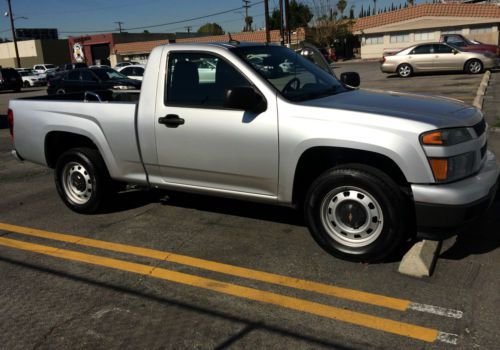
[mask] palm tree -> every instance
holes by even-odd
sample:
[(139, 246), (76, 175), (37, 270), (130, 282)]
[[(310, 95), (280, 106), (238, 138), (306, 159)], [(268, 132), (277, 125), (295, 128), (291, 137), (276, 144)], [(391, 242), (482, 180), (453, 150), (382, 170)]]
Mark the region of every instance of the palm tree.
[(336, 6), (341, 15), (341, 20), (343, 17), (343, 13), (347, 5), (347, 1), (345, 0), (338, 0), (337, 4)]

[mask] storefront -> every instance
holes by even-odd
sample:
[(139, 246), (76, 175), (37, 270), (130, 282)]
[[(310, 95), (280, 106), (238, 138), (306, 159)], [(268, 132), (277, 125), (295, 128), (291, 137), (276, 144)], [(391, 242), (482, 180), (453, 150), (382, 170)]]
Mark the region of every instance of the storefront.
[(72, 62), (82, 62), (88, 65), (112, 65), (110, 54), (114, 52), (114, 46), (117, 44), (138, 41), (149, 41), (163, 39), (172, 39), (174, 34), (164, 33), (104, 33), (102, 34), (98, 34), (75, 37), (68, 37), (68, 42), (69, 50)]

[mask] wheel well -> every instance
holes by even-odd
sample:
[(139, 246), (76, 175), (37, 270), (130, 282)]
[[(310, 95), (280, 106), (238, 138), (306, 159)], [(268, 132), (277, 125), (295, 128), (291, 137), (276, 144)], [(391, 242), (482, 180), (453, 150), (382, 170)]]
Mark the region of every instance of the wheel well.
[(381, 171), (387, 175), (401, 187), (406, 189), (409, 188), (409, 184), (400, 168), (393, 160), (386, 156), (374, 152), (336, 147), (314, 147), (304, 152), (298, 161), (295, 174), (292, 200), (295, 205), (302, 202), (310, 185), (317, 177), (330, 168), (344, 164), (349, 164), (356, 163), (371, 166)]
[(478, 61), (482, 64), (480, 65), (483, 65), (482, 61), (480, 59), (476, 58), (471, 58), (467, 60), (464, 64), (463, 69), (466, 70), (467, 66), (470, 63), (468, 62), (474, 61)]
[(66, 151), (72, 148), (79, 147), (85, 147), (94, 149), (98, 149), (96, 145), (88, 137), (73, 133), (57, 131), (52, 132), (48, 133), (45, 139), (45, 156), (47, 164), (50, 168), (55, 168), (56, 162), (60, 155)]

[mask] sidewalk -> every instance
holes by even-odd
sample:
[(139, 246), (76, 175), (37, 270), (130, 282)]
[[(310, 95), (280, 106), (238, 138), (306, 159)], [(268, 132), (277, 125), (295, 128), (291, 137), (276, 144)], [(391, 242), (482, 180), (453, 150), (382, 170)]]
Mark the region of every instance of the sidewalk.
[(489, 148), (500, 158), (500, 70), (492, 71), (489, 83), (483, 103), (483, 111), (486, 120), (490, 127), (497, 129), (490, 133), (489, 140)]

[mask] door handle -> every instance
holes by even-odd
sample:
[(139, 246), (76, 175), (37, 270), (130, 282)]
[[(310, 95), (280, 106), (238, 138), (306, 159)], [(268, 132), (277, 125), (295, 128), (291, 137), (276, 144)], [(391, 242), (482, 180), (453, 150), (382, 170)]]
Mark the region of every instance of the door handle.
[(176, 128), (180, 125), (183, 125), (185, 122), (185, 120), (177, 115), (173, 114), (169, 114), (164, 117), (160, 117), (158, 120), (158, 124), (163, 124), (170, 128)]

